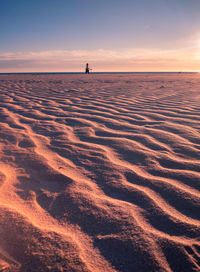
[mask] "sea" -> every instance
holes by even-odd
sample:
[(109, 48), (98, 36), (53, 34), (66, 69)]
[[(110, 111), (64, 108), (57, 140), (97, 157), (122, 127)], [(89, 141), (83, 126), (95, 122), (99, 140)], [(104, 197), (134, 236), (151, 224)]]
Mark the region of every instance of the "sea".
[[(54, 74), (70, 75), (75, 74), (73, 75), (86, 74), (83, 72), (16, 72), (10, 72), (2, 73), (1, 71), (0, 75), (51, 75), (49, 74), (56, 75)], [(182, 74), (190, 74), (199, 73), (197, 72), (92, 72), (89, 74)]]

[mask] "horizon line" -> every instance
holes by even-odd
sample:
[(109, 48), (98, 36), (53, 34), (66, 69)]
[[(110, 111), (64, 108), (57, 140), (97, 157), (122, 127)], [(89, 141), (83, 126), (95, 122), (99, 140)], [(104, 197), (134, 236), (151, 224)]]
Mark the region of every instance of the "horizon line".
[[(127, 73), (199, 73), (200, 71), (108, 71), (110, 72), (104, 71), (101, 71), (97, 72), (90, 72), (90, 74), (110, 74)], [(37, 71), (39, 72), (0, 72), (0, 75), (11, 74), (85, 74), (85, 72), (72, 72), (74, 71), (66, 72), (43, 72)]]

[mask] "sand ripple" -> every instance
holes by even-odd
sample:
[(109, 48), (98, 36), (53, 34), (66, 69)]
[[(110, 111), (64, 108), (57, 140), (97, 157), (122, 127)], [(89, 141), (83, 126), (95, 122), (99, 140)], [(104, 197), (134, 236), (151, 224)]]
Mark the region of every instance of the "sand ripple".
[(0, 240), (0, 271), (36, 272), (57, 271), (121, 271), (125, 272), (174, 271), (200, 271), (200, 110), (200, 76), (196, 74), (145, 74), (135, 75), (0, 75)]

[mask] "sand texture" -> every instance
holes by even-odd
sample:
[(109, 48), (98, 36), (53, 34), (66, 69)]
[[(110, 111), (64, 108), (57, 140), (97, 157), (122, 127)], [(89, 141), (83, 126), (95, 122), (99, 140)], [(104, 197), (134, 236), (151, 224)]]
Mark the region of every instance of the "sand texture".
[(0, 75), (0, 272), (44, 272), (48, 271), (61, 272), (167, 272), (174, 271), (183, 272), (200, 271), (200, 74), (160, 74), (68, 75), (41, 75)]

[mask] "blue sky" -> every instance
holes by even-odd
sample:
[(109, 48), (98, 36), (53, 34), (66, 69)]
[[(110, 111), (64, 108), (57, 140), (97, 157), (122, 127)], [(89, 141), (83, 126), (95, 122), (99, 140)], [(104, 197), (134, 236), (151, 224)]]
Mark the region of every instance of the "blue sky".
[(1, 11), (0, 22), (0, 72), (7, 71), (82, 71), (85, 62), (89, 61), (95, 71), (164, 71), (183, 70), (196, 71), (200, 69), (200, 0), (194, 0), (92, 0), (25, 0), (0, 0)]

